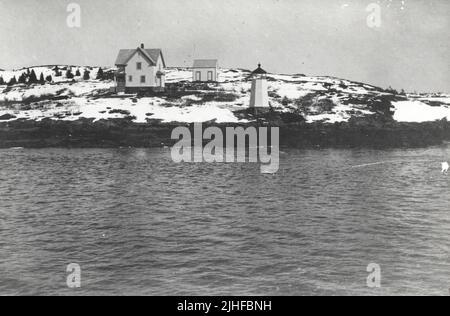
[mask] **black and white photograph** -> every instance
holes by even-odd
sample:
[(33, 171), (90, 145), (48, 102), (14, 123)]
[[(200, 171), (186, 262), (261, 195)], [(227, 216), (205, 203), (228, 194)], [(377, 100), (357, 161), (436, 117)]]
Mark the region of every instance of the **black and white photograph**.
[(238, 312), (268, 313), (280, 311), (279, 297), (330, 296), (450, 296), (450, 2), (446, 0), (18, 0), (0, 0), (0, 296), (139, 296), (171, 298), (170, 302), (157, 301), (165, 311), (178, 313), (227, 314)]

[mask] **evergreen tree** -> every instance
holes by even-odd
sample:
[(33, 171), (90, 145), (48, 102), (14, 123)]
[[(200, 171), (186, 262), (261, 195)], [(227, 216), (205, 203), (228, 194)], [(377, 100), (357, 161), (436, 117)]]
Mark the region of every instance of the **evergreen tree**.
[(15, 76), (13, 76), (8, 83), (9, 87), (10, 86), (17, 84), (17, 80), (16, 80)]
[(83, 79), (86, 80), (90, 80), (90, 72), (86, 69), (84, 72)]
[(41, 72), (39, 80), (39, 83), (43, 85), (44, 83), (45, 85), (45, 81), (43, 73)]
[(66, 72), (66, 78), (69, 79), (73, 79), (74, 77), (74, 76), (70, 67), (69, 67)]
[(0, 76), (0, 85), (5, 85), (5, 84), (4, 80), (2, 76)]
[(34, 69), (33, 69), (30, 74), (29, 77), (28, 83), (30, 84), (34, 84), (38, 82), (38, 80), (35, 72)]
[(80, 71), (78, 68), (75, 75), (77, 76), (75, 77), (80, 77), (81, 75)]
[(22, 84), (26, 84), (27, 82), (28, 77), (27, 73), (23, 72), (25, 73), (23, 73), (19, 76), (18, 83)]
[(53, 69), (55, 73), (55, 77), (59, 77), (62, 76), (62, 72), (60, 71), (58, 66), (57, 66)]
[(50, 75), (46, 77), (45, 80), (50, 83), (54, 80), (53, 79), (51, 75)]
[(96, 79), (98, 80), (102, 80), (104, 79), (104, 75), (103, 71), (101, 67), (99, 67), (99, 70), (98, 70)]

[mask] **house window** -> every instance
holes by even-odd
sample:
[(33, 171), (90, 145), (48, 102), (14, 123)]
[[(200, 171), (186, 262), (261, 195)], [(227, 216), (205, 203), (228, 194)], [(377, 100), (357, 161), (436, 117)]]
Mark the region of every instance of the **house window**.
[(201, 81), (201, 72), (199, 71), (197, 71), (195, 77), (195, 81)]
[(208, 76), (207, 74), (208, 78), (208, 81), (213, 81), (213, 71), (208, 71)]
[(131, 76), (129, 76), (128, 79), (129, 82), (132, 82), (133, 81), (133, 77)]
[(141, 70), (142, 68), (142, 63), (141, 62), (137, 62), (136, 65), (137, 70)]
[(141, 76), (141, 83), (145, 83), (146, 81), (146, 76)]

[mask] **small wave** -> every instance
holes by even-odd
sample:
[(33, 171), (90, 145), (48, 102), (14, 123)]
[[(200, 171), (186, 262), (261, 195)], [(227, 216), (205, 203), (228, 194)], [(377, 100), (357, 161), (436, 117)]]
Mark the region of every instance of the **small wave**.
[(386, 164), (390, 164), (409, 163), (418, 163), (429, 162), (433, 162), (433, 160), (414, 160), (406, 161), (408, 160), (403, 160), (401, 161), (385, 161), (370, 163), (363, 164), (359, 165), (352, 166), (349, 168), (359, 168), (377, 165)]
[(370, 166), (383, 164), (390, 163), (394, 163), (396, 162), (389, 161), (385, 161), (383, 162), (379, 162), (371, 163), (363, 164), (350, 167), (353, 168), (358, 168)]

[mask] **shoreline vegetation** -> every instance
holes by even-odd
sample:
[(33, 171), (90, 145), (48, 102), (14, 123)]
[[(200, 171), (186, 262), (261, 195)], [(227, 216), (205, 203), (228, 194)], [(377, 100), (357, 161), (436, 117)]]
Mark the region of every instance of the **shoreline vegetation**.
[[(126, 119), (112, 119), (93, 122), (93, 119), (81, 119), (74, 121), (62, 121), (47, 119), (41, 121), (21, 120), (6, 122), (0, 122), (0, 148), (49, 148), (53, 147), (72, 148), (108, 148), (131, 147), (145, 148), (171, 146), (178, 141), (170, 138), (173, 129), (180, 126), (187, 126), (193, 133), (194, 124), (182, 123), (162, 123), (156, 120), (145, 123), (136, 123)], [(445, 120), (432, 122), (414, 123), (403, 123), (392, 121), (384, 122), (360, 119), (331, 124), (296, 122), (285, 123), (267, 120), (263, 122), (239, 123), (223, 123), (207, 122), (203, 123), (203, 129), (212, 126), (220, 127), (224, 133), (227, 127), (235, 127), (264, 126), (280, 128), (280, 146), (285, 147), (310, 149), (319, 148), (414, 148), (440, 145), (450, 140), (450, 122)]]

